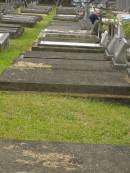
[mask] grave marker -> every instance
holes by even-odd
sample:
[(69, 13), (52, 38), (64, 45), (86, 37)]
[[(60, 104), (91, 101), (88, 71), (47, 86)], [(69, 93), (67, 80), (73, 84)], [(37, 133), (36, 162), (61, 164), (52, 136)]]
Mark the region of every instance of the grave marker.
[(124, 38), (122, 38), (119, 42), (117, 47), (116, 48), (114, 53), (114, 57), (112, 59), (114, 66), (121, 67), (127, 67), (128, 65), (127, 54), (127, 50), (129, 46), (128, 47), (128, 43), (126, 39)]
[(4, 50), (8, 45), (9, 43), (9, 33), (0, 33), (0, 51)]
[(105, 31), (102, 35), (101, 41), (101, 45), (103, 45), (103, 47), (107, 48), (107, 47), (109, 40), (109, 36), (107, 31)]

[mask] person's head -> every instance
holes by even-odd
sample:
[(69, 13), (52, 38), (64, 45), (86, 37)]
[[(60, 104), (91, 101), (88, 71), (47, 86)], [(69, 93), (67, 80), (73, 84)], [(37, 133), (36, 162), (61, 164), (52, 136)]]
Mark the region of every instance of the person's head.
[(100, 9), (95, 9), (95, 14), (98, 16), (100, 16), (101, 12), (100, 13)]

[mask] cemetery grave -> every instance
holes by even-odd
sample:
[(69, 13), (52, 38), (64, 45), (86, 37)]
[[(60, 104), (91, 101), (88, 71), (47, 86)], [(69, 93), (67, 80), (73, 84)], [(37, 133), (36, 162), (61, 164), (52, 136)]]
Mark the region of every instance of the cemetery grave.
[[(109, 172), (107, 173), (113, 172), (117, 173), (121, 171), (126, 173), (130, 170), (129, 160), (130, 148), (125, 146), (116, 145), (103, 145), (85, 144), (81, 144), (53, 142), (44, 142), (22, 141), (0, 141), (0, 157), (1, 165), (0, 171), (3, 172), (6, 170), (10, 170), (10, 172), (16, 172), (14, 171), (25, 173), (41, 173), (41, 171), (45, 173), (60, 173), (62, 170), (62, 173), (71, 172), (77, 173), (78, 172), (98, 172), (96, 173)], [(117, 165), (117, 159), (119, 164)]]
[(22, 35), (24, 31), (24, 29), (21, 25), (17, 25), (13, 24), (15, 25), (11, 24), (8, 24), (0, 23), (0, 32), (9, 33), (10, 34), (10, 38), (14, 38), (18, 37)]
[[(33, 15), (23, 15), (18, 13), (18, 14), (16, 13), (15, 6), (15, 1), (11, 0), (13, 1), (5, 1), (5, 11), (1, 13), (0, 18), (0, 22), (2, 23), (15, 24), (19, 24), (23, 26), (30, 27), (36, 26), (35, 25), (37, 22), (38, 21), (42, 19), (41, 16)], [(21, 2), (19, 1), (18, 1), (19, 3)]]
[(30, 27), (34, 27), (39, 19), (37, 16), (26, 16), (28, 15), (24, 16), (26, 15), (22, 15), (8, 14), (4, 14), (6, 15), (2, 15), (0, 21), (0, 22), (4, 23), (13, 24), (19, 24), (23, 26)]
[(54, 18), (55, 20), (68, 21), (78, 21), (80, 19), (76, 16), (78, 15), (69, 15), (57, 14)]
[(8, 47), (9, 41), (9, 33), (0, 33), (0, 51), (1, 51), (7, 48), (5, 47)]
[(36, 14), (34, 13), (39, 14), (48, 14), (49, 12), (52, 8), (51, 6), (38, 6), (34, 5), (36, 6), (32, 5), (34, 6), (29, 6), (26, 8), (22, 8), (21, 11), (23, 13), (31, 13)]
[(73, 7), (58, 7), (57, 12), (57, 14), (72, 15), (75, 15), (76, 13), (75, 8)]

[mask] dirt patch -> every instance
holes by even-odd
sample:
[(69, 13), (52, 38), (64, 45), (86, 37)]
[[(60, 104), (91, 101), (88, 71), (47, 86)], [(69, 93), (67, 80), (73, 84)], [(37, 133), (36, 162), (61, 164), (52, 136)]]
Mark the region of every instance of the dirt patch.
[(7, 146), (4, 146), (3, 149), (8, 150), (20, 149), (19, 148), (19, 146), (17, 145), (11, 145)]
[(23, 150), (23, 156), (28, 158), (28, 160), (17, 159), (16, 162), (24, 164), (29, 164), (33, 165), (37, 164), (41, 164), (45, 167), (52, 168), (60, 168), (60, 167), (65, 169), (68, 170), (74, 170), (78, 168), (82, 168), (80, 167), (82, 166), (79, 160), (72, 155), (68, 154), (60, 153), (50, 153), (44, 154), (38, 153), (31, 151), (27, 150)]
[(30, 62), (18, 61), (17, 63), (13, 65), (13, 68), (45, 68), (50, 69), (53, 67), (51, 65), (42, 63), (34, 63)]

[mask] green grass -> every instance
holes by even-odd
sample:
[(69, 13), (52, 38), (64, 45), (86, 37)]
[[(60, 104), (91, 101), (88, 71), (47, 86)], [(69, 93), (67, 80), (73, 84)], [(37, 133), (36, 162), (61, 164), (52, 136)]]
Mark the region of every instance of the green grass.
[(37, 37), (41, 30), (45, 28), (53, 18), (53, 17), (55, 13), (55, 9), (53, 9), (48, 16), (44, 17), (44, 19), (40, 22), (33, 28), (26, 28), (24, 33), (21, 37), (16, 39), (10, 40), (10, 44), (8, 49), (3, 52), (0, 52), (0, 73), (2, 72), (9, 67), (9, 66), (13, 61), (15, 59), (19, 56), (19, 54), (23, 53), (28, 50), (31, 49), (32, 44), (33, 42)]
[(67, 97), (62, 96), (58, 95), (51, 95), (43, 93), (35, 93), (4, 92), (0, 92), (0, 138), (5, 139), (43, 140), (52, 141), (64, 141), (84, 143), (91, 143), (114, 144), (130, 144), (130, 107), (123, 105), (115, 103), (109, 103), (101, 101), (97, 101), (86, 99)]
[(129, 38), (130, 40), (130, 21), (126, 22), (123, 22), (123, 26), (125, 33), (125, 34), (128, 40)]

